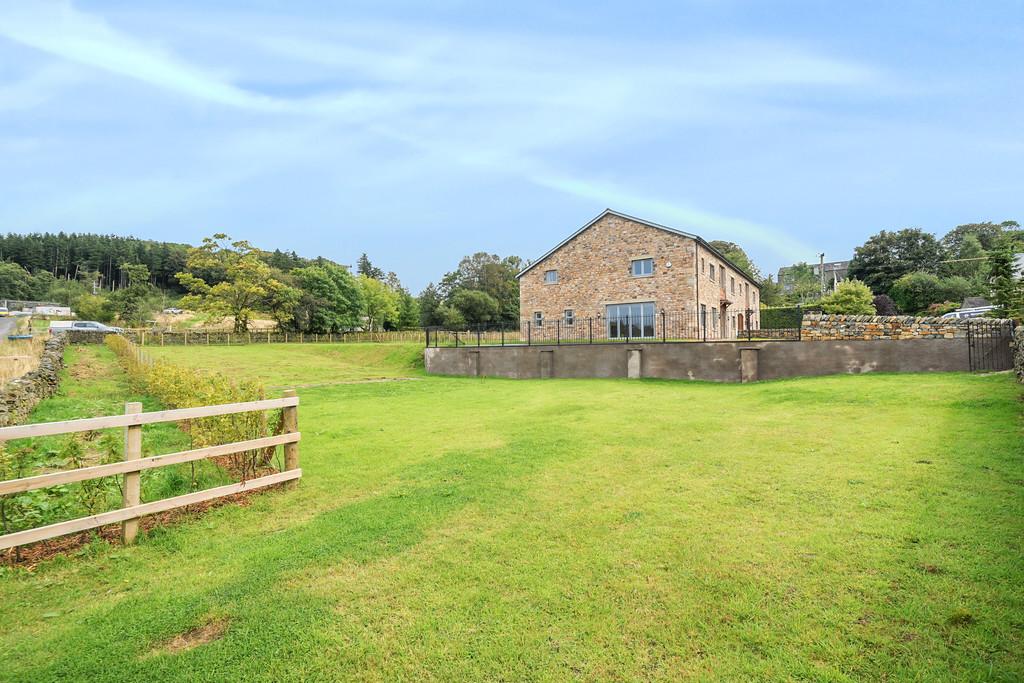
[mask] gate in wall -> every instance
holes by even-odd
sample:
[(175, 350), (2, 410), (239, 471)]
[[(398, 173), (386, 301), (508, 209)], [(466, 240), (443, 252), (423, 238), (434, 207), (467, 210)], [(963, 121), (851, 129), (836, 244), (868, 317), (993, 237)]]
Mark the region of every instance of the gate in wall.
[(970, 371), (999, 371), (1012, 369), (1013, 365), (1011, 342), (1014, 330), (1012, 321), (1002, 320), (998, 321), (976, 320), (968, 320), (967, 325), (967, 339), (969, 355)]

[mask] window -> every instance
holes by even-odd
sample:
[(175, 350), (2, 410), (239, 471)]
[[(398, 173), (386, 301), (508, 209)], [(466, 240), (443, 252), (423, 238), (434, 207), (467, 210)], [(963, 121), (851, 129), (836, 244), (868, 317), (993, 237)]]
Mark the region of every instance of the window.
[(712, 264), (709, 267), (709, 276), (712, 281), (714, 281), (716, 276), (715, 270), (715, 266), (716, 265)]
[(653, 275), (653, 258), (646, 258), (631, 261), (631, 274), (635, 277), (649, 276)]
[(706, 272), (706, 268), (705, 259), (701, 257), (701, 274), (703, 274)]
[(720, 282), (724, 288), (726, 273), (725, 268), (719, 264)]
[(558, 270), (550, 270), (546, 271), (545, 270), (544, 279), (545, 284), (550, 284), (558, 282)]
[(736, 292), (736, 285), (734, 277), (730, 277), (730, 284), (731, 292), (734, 293)]
[(700, 323), (702, 327), (707, 328), (707, 308), (706, 304), (700, 304)]
[(655, 311), (653, 302), (642, 302), (644, 303), (612, 304), (606, 306), (606, 310), (609, 339), (655, 337)]
[(717, 333), (718, 329), (718, 310), (716, 307), (712, 307), (711, 314), (712, 330)]
[(564, 314), (564, 324), (567, 326), (573, 326), (575, 321), (574, 310), (572, 309), (565, 309)]
[(534, 325), (537, 327), (542, 327), (543, 323), (543, 315), (541, 311), (536, 311), (533, 315)]

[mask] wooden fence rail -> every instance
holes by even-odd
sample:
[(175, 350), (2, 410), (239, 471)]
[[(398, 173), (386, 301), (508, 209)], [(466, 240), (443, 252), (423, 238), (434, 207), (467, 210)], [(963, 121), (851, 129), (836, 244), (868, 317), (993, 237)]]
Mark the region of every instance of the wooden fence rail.
[[(139, 519), (144, 516), (300, 478), (298, 443), (301, 437), (298, 428), (298, 398), (293, 390), (287, 390), (283, 398), (143, 413), (139, 403), (127, 403), (125, 415), (111, 416), (0, 428), (0, 442), (17, 439), (123, 427), (125, 432), (124, 461), (50, 473), (0, 482), (0, 496), (47, 487), (117, 475), (124, 475), (123, 506), (119, 509), (0, 536), (0, 550), (120, 522), (124, 543), (132, 543), (137, 533)], [(143, 504), (139, 497), (140, 472), (147, 469), (278, 446), (284, 449), (284, 471), (227, 485)], [(281, 408), (283, 434), (143, 458), (141, 434), (142, 425)]]

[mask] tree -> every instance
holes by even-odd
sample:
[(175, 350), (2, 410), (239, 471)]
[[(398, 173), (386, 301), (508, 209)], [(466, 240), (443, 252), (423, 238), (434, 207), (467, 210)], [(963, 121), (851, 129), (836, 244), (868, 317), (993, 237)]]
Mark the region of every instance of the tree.
[[(190, 293), (182, 299), (182, 305), (222, 317), (233, 316), (234, 332), (243, 333), (247, 331), (253, 317), (257, 312), (269, 310), (271, 295), (282, 296), (285, 285), (274, 277), (272, 269), (263, 259), (260, 251), (246, 241), (231, 241), (227, 235), (220, 233), (204, 239), (199, 247), (189, 248), (186, 260), (186, 270), (177, 274), (178, 281)], [(222, 280), (213, 285), (195, 273), (212, 273), (222, 276)]]
[(736, 266), (745, 272), (756, 281), (761, 280), (762, 276), (759, 270), (743, 249), (737, 243), (721, 240), (715, 240), (708, 242), (712, 247), (718, 251)]
[(294, 321), (299, 330), (321, 333), (343, 332), (359, 326), (363, 309), (362, 293), (359, 284), (346, 268), (332, 264), (326, 264), (295, 269), (291, 271), (300, 289), (300, 295), (294, 316)]
[(131, 264), (125, 263), (120, 265), (120, 271), (125, 274), (127, 281), (126, 286), (110, 294), (109, 303), (122, 321), (132, 325), (138, 325), (145, 322), (154, 307), (150, 305), (155, 289), (150, 283), (150, 270), (145, 264)]
[(1020, 227), (1016, 221), (1009, 220), (998, 224), (988, 222), (960, 225), (948, 232), (941, 240), (941, 246), (950, 254), (958, 254), (963, 247), (964, 240), (968, 237), (972, 237), (976, 240), (983, 250), (988, 251), (994, 250), (1006, 232)]
[(423, 327), (441, 325), (443, 319), (437, 311), (442, 304), (443, 300), (438, 290), (433, 283), (429, 283), (420, 294), (418, 298), (418, 302), (420, 313), (420, 322)]
[(850, 278), (860, 280), (870, 287), (873, 291), (890, 294), (893, 285), (901, 276), (918, 271), (936, 272), (942, 256), (942, 249), (934, 236), (919, 229), (914, 228), (892, 232), (884, 230), (868, 239), (863, 246), (857, 247), (849, 269)]
[(398, 290), (399, 297), (398, 306), (397, 329), (412, 329), (420, 326), (420, 312), (418, 300), (410, 294), (410, 292), (403, 287)]
[(815, 274), (813, 267), (805, 262), (800, 262), (789, 267), (785, 273), (785, 281), (779, 283), (786, 291), (785, 298), (791, 303), (805, 303), (818, 299), (821, 295), (821, 280), (819, 275)]
[(857, 280), (851, 279), (840, 282), (832, 293), (821, 299), (821, 307), (824, 312), (834, 314), (859, 315), (875, 315), (875, 309), (873, 301), (874, 295), (868, 286)]
[(34, 282), (30, 273), (21, 266), (15, 263), (3, 262), (0, 265), (0, 297), (14, 299), (30, 299), (34, 289)]
[(365, 328), (370, 331), (374, 331), (384, 329), (385, 321), (396, 319), (398, 315), (398, 297), (396, 292), (379, 280), (360, 274), (358, 278), (362, 301), (362, 315)]
[(882, 294), (874, 297), (873, 300), (873, 304), (876, 315), (885, 316), (890, 316), (897, 315), (898, 311), (896, 306), (892, 299), (888, 295)]
[(357, 261), (357, 274), (376, 280), (383, 280), (385, 274), (383, 270), (374, 266), (369, 259), (366, 253), (364, 252)]
[(493, 298), (499, 304), (497, 319), (513, 324), (519, 320), (519, 287), (516, 276), (523, 266), (522, 260), (517, 256), (502, 257), (484, 252), (478, 252), (461, 259), (457, 269), (447, 274), (442, 278), (438, 291), (443, 301), (451, 303), (457, 292), (461, 290), (481, 291)]
[(1009, 238), (1003, 238), (991, 255), (991, 272), (992, 278), (991, 285), (993, 302), (997, 307), (993, 314), (999, 317), (1021, 319), (1024, 315), (1024, 276), (1015, 273), (1015, 243)]
[(893, 284), (890, 294), (902, 313), (912, 314), (924, 311), (932, 304), (950, 301), (961, 301), (971, 293), (971, 283), (960, 277), (940, 278), (932, 273), (919, 271), (904, 275)]
[(471, 325), (480, 325), (498, 320), (500, 308), (499, 302), (493, 297), (484, 291), (463, 289), (456, 292), (451, 301), (452, 306), (459, 311), (466, 322)]
[(960, 276), (972, 281), (980, 288), (987, 279), (988, 267), (988, 252), (984, 249), (980, 240), (975, 234), (965, 234), (956, 251), (946, 251), (947, 260), (942, 264), (941, 273), (948, 276)]

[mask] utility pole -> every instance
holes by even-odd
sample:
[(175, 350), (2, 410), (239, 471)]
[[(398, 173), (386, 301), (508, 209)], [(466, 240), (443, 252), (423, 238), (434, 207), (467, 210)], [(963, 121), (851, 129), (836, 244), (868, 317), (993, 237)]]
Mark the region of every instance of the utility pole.
[(819, 256), (819, 271), (820, 281), (821, 295), (824, 296), (826, 291), (825, 286), (824, 263), (824, 258), (825, 254), (821, 253)]

